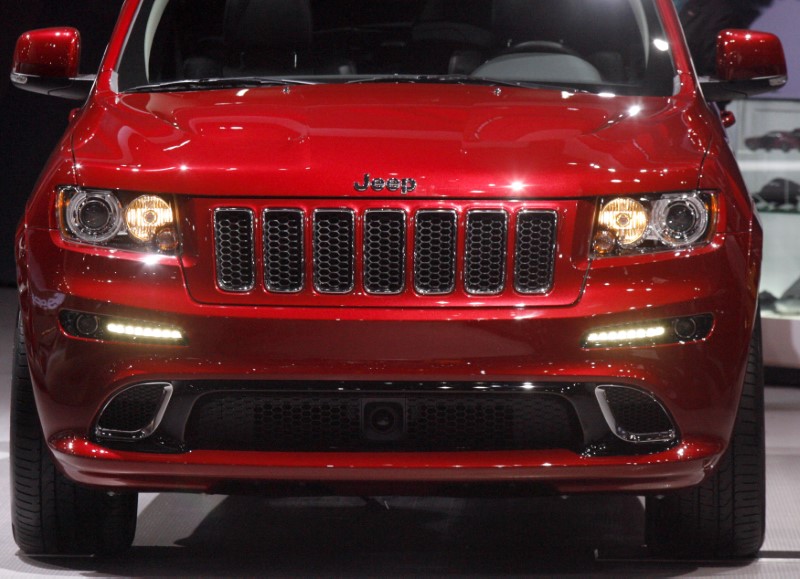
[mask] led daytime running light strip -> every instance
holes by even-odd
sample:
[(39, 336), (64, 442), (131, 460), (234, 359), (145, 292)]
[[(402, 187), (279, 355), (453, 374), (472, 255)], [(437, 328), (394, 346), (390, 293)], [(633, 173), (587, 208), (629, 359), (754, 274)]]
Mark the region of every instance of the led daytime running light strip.
[(662, 326), (653, 326), (651, 327), (633, 328), (615, 331), (603, 331), (590, 333), (587, 338), (587, 342), (599, 344), (627, 342), (641, 340), (650, 340), (664, 336), (666, 333), (666, 328)]
[(128, 325), (112, 322), (107, 324), (106, 329), (110, 334), (134, 337), (142, 337), (155, 339), (172, 340), (179, 341), (183, 339), (182, 333), (178, 330), (153, 327)]

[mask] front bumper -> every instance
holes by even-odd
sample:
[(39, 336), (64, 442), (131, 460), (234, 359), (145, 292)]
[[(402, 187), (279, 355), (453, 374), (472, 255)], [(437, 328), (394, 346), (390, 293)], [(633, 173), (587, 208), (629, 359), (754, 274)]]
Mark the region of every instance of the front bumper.
[[(751, 276), (745, 236), (720, 236), (713, 244), (683, 255), (620, 260), (590, 269), (580, 302), (568, 307), (441, 308), (435, 309), (269, 307), (200, 305), (187, 294), (179, 263), (166, 258), (154, 261), (125, 255), (113, 260), (97, 251), (66, 249), (54, 231), (30, 229), (24, 232), (25, 264), (19, 285), (33, 384), (44, 431), (59, 465), (69, 477), (86, 484), (142, 490), (185, 489), (212, 491), (231, 481), (295, 481), (542, 482), (561, 492), (600, 490), (653, 492), (699, 483), (727, 447), (738, 403), (755, 306), (754, 284), (741, 282)], [(275, 452), (199, 449), (180, 453), (134, 452), (98, 443), (94, 435), (99, 413), (115, 394), (136, 383), (200, 380), (244, 382), (259, 381), (384, 381), (587, 383), (629, 386), (652, 394), (669, 414), (678, 432), (674, 445), (656, 452), (593, 456), (570, 450), (451, 452)], [(583, 348), (582, 339), (596, 328), (641, 321), (711, 313), (715, 323), (708, 338), (693, 343), (623, 348)], [(62, 309), (151, 321), (181, 328), (187, 340), (184, 346), (161, 346), (70, 338), (58, 324)]]

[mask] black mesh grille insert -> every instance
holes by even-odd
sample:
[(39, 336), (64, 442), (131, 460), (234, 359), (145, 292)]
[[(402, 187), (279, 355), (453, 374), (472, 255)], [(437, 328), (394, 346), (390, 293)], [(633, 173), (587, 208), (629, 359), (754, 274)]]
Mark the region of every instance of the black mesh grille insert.
[(659, 433), (666, 433), (674, 428), (673, 423), (660, 404), (649, 395), (631, 388), (621, 387), (603, 387), (607, 402), (616, 422), (618, 429), (628, 433), (637, 435)]
[(164, 392), (165, 385), (160, 383), (144, 384), (129, 388), (113, 398), (103, 411), (98, 421), (98, 428), (122, 432), (133, 432), (143, 430), (152, 423), (159, 408)]
[(465, 288), (467, 292), (475, 294), (496, 294), (502, 292), (505, 284), (506, 258), (507, 216), (504, 211), (494, 210), (489, 211), (479, 210), (467, 213), (467, 219), (465, 267)]
[(347, 293), (353, 290), (354, 284), (354, 213), (349, 210), (318, 210), (314, 212), (313, 249), (314, 279), (315, 289), (321, 293)]
[(553, 283), (553, 272), (556, 244), (556, 216), (555, 212), (533, 211), (523, 211), (517, 216), (514, 288), (519, 292), (525, 294), (535, 294), (546, 293), (552, 289)]
[(452, 211), (431, 211), (418, 211), (415, 219), (414, 282), (416, 291), (422, 294), (446, 294), (452, 292), (455, 288), (456, 244), (457, 240), (456, 213)]
[(405, 261), (406, 233), (405, 212), (397, 210), (367, 211), (364, 219), (363, 246), (363, 273), (365, 290), (370, 293), (379, 294), (394, 294), (399, 293), (403, 290), (405, 283), (406, 268)]
[(303, 289), (304, 281), (304, 271), (303, 214), (300, 210), (288, 209), (278, 209), (264, 211), (263, 228), (264, 258), (264, 281), (266, 289), (271, 292), (284, 293), (298, 292)]
[(236, 292), (253, 290), (255, 280), (254, 253), (254, 228), (252, 211), (245, 209), (219, 209), (214, 214), (217, 285), (223, 290)]
[[(376, 450), (441, 451), (476, 450), (516, 450), (553, 448), (580, 449), (582, 442), (582, 432), (571, 404), (561, 396), (549, 394), (470, 394), (410, 395), (404, 398), (406, 413), (405, 436), (390, 442), (374, 442), (365, 437), (362, 430), (362, 409), (364, 401), (359, 395), (314, 393), (297, 394), (231, 392), (204, 395), (195, 405), (186, 429), (186, 444), (193, 449), (288, 451)], [(370, 405), (380, 399), (370, 398)]]

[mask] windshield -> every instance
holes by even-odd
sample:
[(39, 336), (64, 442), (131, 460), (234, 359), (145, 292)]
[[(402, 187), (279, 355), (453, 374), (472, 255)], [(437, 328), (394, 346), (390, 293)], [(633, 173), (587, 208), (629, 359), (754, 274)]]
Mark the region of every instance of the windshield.
[(120, 91), (193, 90), (288, 83), (416, 82), (491, 83), (637, 95), (667, 96), (673, 93), (675, 72), (668, 43), (652, 0), (143, 0), (118, 68), (118, 84)]

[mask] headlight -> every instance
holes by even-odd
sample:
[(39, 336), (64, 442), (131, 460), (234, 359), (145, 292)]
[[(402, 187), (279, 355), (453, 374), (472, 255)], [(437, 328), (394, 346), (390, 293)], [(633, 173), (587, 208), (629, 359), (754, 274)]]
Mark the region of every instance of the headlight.
[(57, 210), (61, 232), (64, 238), (85, 243), (138, 251), (157, 251), (161, 253), (174, 253), (180, 243), (172, 205), (168, 199), (154, 195), (141, 195), (103, 190), (90, 190), (66, 186), (58, 191)]
[(716, 220), (716, 200), (712, 194), (698, 192), (636, 197), (620, 197), (601, 201), (593, 241), (593, 252), (596, 257), (624, 255), (634, 253), (641, 253), (689, 247), (706, 242), (711, 234)]

